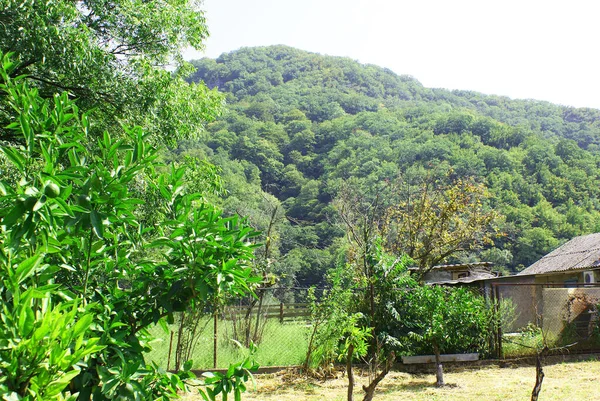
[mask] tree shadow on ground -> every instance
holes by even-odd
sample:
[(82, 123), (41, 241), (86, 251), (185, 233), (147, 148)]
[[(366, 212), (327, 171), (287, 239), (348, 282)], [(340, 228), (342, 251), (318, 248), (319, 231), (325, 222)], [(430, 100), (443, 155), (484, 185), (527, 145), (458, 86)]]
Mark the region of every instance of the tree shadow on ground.
[(391, 380), (386, 383), (382, 383), (379, 387), (378, 390), (383, 393), (390, 393), (406, 391), (418, 393), (419, 392), (425, 392), (432, 389), (457, 388), (460, 385), (453, 383), (448, 383), (442, 387), (438, 387), (435, 382), (435, 378), (433, 378), (429, 375), (413, 375), (409, 380)]
[(317, 394), (321, 391), (322, 387), (315, 378), (307, 377), (304, 375), (296, 375), (288, 372), (280, 377), (281, 380), (276, 384), (260, 387), (255, 392), (256, 394), (265, 393), (271, 394), (277, 391), (289, 393), (301, 393), (305, 395), (313, 395)]

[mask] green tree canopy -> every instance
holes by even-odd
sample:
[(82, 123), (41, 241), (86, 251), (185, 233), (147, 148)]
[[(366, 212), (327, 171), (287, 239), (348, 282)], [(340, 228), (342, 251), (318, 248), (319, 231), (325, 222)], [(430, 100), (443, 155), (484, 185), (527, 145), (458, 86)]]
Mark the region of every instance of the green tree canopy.
[[(153, 1), (121, 0), (110, 2), (91, 0), (67, 2), (61, 0), (16, 2), (11, 0), (1, 0), (0, 5), (0, 51), (13, 52), (21, 64), (11, 72), (11, 76), (26, 75), (31, 84), (38, 86), (40, 95), (47, 98), (66, 90), (82, 110), (96, 110), (101, 128), (118, 126), (118, 121), (143, 124), (150, 133), (163, 139), (173, 139), (193, 135), (207, 120), (211, 120), (218, 114), (221, 97), (201, 84), (190, 85), (182, 79), (190, 70), (184, 66), (180, 51), (188, 46), (200, 49), (208, 34), (203, 14), (198, 8), (198, 2), (191, 0), (161, 0)], [(0, 138), (11, 138), (11, 133), (3, 128), (7, 120), (7, 105), (0, 100)], [(179, 71), (173, 74), (164, 69), (169, 64)]]
[[(598, 230), (600, 218), (600, 152), (600, 110), (576, 109), (533, 100), (518, 100), (472, 92), (425, 88), (413, 77), (398, 75), (389, 70), (339, 57), (325, 56), (283, 46), (243, 48), (214, 59), (193, 60), (196, 70), (191, 79), (226, 92), (230, 111), (207, 129), (210, 134), (199, 138), (200, 146), (207, 146), (216, 153), (207, 157), (225, 167), (230, 161), (247, 163), (242, 177), (235, 178), (236, 183), (252, 178), (252, 193), (269, 192), (280, 200), (287, 216), (304, 228), (311, 225), (335, 225), (329, 203), (338, 196), (342, 181), (356, 180), (357, 189), (369, 191), (409, 170), (453, 169), (453, 175), (440, 180), (440, 186), (450, 186), (455, 179), (476, 183), (489, 192), (487, 206), (506, 218), (498, 223), (503, 236), (494, 236), (483, 248), (451, 257), (448, 262), (457, 262), (466, 257), (480, 259), (490, 257), (513, 271), (545, 252), (548, 244), (559, 244), (575, 236)], [(340, 244), (330, 236), (340, 230), (322, 229), (315, 244), (313, 231), (305, 230), (307, 237), (301, 240), (293, 229), (293, 240), (319, 250)], [(531, 229), (542, 228), (547, 241), (534, 240)], [(291, 251), (290, 240), (283, 239), (284, 249), (282, 256)], [(388, 193), (383, 201), (389, 205), (394, 200)], [(290, 260), (296, 260), (301, 251), (292, 253)]]

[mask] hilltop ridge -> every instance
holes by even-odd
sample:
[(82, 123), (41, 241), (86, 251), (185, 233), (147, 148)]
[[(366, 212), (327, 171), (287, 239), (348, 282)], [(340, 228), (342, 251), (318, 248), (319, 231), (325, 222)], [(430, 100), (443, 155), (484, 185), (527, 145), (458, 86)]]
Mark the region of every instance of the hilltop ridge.
[(391, 70), (341, 57), (325, 56), (284, 46), (243, 48), (212, 59), (193, 60), (196, 71), (190, 80), (202, 81), (226, 94), (227, 110), (219, 120), (209, 125), (206, 135), (199, 141), (182, 143), (176, 153), (201, 155), (221, 166), (229, 194), (223, 206), (255, 217), (257, 228), (265, 228), (266, 209), (277, 204), (288, 219), (280, 219), (273, 259), (296, 283), (309, 284), (319, 280), (338, 259), (344, 233), (334, 222), (334, 212), (330, 203), (341, 180), (353, 179), (357, 186), (372, 188), (376, 183), (392, 179), (400, 172), (435, 167), (451, 167), (456, 176), (469, 177), (485, 184), (493, 195), (490, 206), (506, 217), (495, 245), (476, 255), (464, 254), (450, 261), (489, 260), (504, 269), (519, 270), (572, 236), (600, 231), (599, 177), (600, 171), (600, 110), (567, 107), (536, 100), (517, 100), (474, 92), (426, 88), (414, 77), (395, 74)]

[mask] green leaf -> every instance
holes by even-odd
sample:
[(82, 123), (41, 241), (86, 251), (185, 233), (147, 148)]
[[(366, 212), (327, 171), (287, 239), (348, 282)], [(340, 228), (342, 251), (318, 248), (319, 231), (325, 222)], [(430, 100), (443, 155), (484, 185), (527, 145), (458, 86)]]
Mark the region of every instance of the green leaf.
[[(223, 392), (223, 383), (224, 382), (220, 381), (219, 382), (218, 381), (213, 389), (214, 393), (214, 394), (218, 394), (222, 392)], [(225, 394), (222, 395), (225, 396)]]
[(21, 201), (17, 201), (17, 202), (10, 212), (2, 218), (1, 224), (5, 226), (9, 230), (16, 222), (16, 221), (22, 217), (26, 210), (25, 204)]
[(72, 334), (73, 338), (75, 338), (82, 334), (88, 329), (91, 324), (93, 320), (93, 315), (90, 314), (86, 314), (80, 318), (72, 329)]
[(33, 142), (34, 134), (32, 129), (31, 128), (29, 120), (30, 116), (24, 113), (19, 116), (20, 121), (20, 125), (26, 141), (28, 149), (29, 149), (33, 146)]
[(59, 379), (55, 380), (48, 385), (45, 390), (44, 395), (49, 398), (57, 395), (64, 390), (67, 385), (77, 376), (79, 375), (80, 371), (78, 370), (73, 370), (60, 375)]
[(37, 211), (43, 207), (47, 200), (47, 196), (43, 194), (35, 204), (32, 209), (34, 212)]
[(92, 210), (90, 216), (91, 222), (93, 229), (94, 233), (100, 238), (104, 238), (103, 225), (100, 214), (95, 210)]
[(226, 375), (228, 378), (232, 377), (235, 371), (236, 365), (231, 363), (227, 371)]
[(26, 160), (24, 156), (17, 150), (13, 148), (5, 147), (0, 147), (0, 151), (2, 151), (5, 155), (19, 170), (19, 171), (24, 172), (25, 168), (25, 164)]
[(27, 278), (31, 276), (39, 266), (42, 260), (43, 256), (42, 254), (37, 254), (19, 263), (16, 270), (16, 278), (18, 283), (22, 282)]
[(53, 200), (58, 204), (58, 205), (60, 209), (64, 211), (65, 213), (71, 217), (73, 217), (75, 216), (71, 208), (61, 197), (58, 197)]
[(29, 305), (22, 305), (21, 310), (19, 316), (19, 332), (22, 338), (27, 338), (33, 330), (35, 321), (35, 317), (33, 311)]
[(162, 328), (165, 334), (169, 334), (169, 329), (166, 321), (164, 318), (160, 318), (158, 321), (159, 326)]

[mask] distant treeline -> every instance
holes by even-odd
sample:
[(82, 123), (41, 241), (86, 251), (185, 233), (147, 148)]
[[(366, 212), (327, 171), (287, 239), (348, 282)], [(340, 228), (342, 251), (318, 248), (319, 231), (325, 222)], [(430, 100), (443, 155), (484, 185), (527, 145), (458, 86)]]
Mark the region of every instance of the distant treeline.
[(255, 226), (264, 231), (271, 224), (269, 259), (272, 271), (300, 285), (317, 284), (330, 267), (343, 261), (344, 232), (336, 223), (335, 211), (331, 205), (342, 180), (349, 180), (366, 191), (403, 173), (431, 169), (452, 169), (454, 177), (471, 177), (487, 186), (493, 196), (489, 205), (504, 217), (494, 245), (476, 254), (463, 254), (447, 262), (489, 260), (505, 272), (522, 269), (555, 247), (574, 236), (600, 230), (599, 178), (600, 170), (600, 110), (577, 109), (534, 100), (518, 100), (466, 91), (452, 91), (425, 88), (415, 79), (372, 65), (363, 65), (346, 58), (324, 56), (283, 46), (242, 49), (219, 57), (194, 61), (197, 70), (191, 80), (200, 81), (225, 93), (228, 105), (222, 117), (209, 125), (201, 140), (183, 141), (166, 158), (176, 159), (185, 156), (206, 157), (221, 168), (227, 193), (223, 206), (229, 211), (247, 215)]

